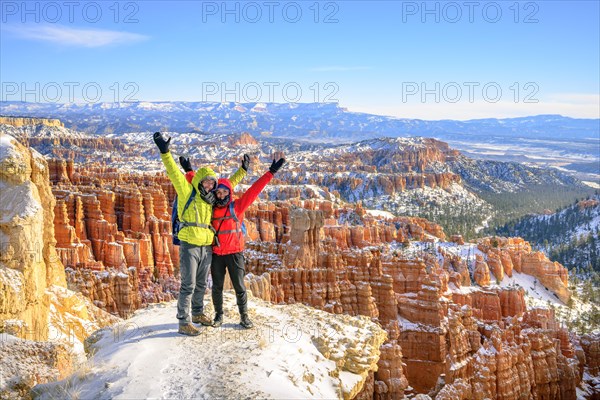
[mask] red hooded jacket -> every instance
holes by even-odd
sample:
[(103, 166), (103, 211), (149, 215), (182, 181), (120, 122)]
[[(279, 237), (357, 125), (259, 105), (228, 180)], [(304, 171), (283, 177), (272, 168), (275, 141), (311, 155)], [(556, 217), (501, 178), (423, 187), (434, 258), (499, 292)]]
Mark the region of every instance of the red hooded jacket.
[[(219, 255), (226, 255), (240, 252), (244, 250), (245, 240), (241, 228), (244, 217), (244, 213), (251, 204), (253, 203), (264, 188), (272, 179), (274, 175), (269, 171), (260, 178), (239, 198), (234, 200), (234, 210), (239, 222), (237, 224), (229, 212), (229, 204), (233, 195), (232, 185), (228, 179), (224, 178), (218, 179), (218, 184), (223, 184), (228, 187), (230, 194), (230, 201), (225, 207), (213, 207), (213, 212), (212, 225), (218, 232), (218, 238), (221, 246), (213, 246), (213, 253)], [(193, 173), (189, 172), (185, 175), (188, 180), (193, 177)]]

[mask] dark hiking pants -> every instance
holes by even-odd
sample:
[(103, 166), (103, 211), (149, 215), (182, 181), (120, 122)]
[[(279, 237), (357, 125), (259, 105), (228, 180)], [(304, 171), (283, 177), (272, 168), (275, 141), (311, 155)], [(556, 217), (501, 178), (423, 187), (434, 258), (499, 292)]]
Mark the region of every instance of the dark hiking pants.
[(214, 254), (212, 258), (211, 268), (211, 272), (213, 284), (212, 291), (212, 300), (216, 313), (223, 313), (223, 288), (226, 272), (229, 271), (229, 275), (236, 294), (237, 303), (240, 314), (247, 313), (247, 295), (244, 283), (245, 267), (244, 258), (242, 252), (226, 255), (218, 255)]
[(212, 246), (198, 246), (189, 244), (185, 242), (181, 242), (179, 251), (181, 283), (180, 288), (177, 305), (177, 316), (180, 324), (187, 324), (191, 323), (190, 314), (190, 302), (192, 315), (203, 314), (204, 298), (209, 268), (212, 257)]

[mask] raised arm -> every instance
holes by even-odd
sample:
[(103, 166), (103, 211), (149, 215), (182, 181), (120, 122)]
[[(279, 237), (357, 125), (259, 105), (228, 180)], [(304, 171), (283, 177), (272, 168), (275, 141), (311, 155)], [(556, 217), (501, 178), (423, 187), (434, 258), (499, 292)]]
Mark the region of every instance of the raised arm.
[(235, 188), (243, 179), (247, 174), (248, 168), (249, 168), (250, 160), (249, 156), (246, 154), (244, 154), (241, 166), (240, 167), (229, 179), (233, 188)]
[(167, 174), (173, 185), (179, 197), (187, 198), (191, 192), (192, 188), (190, 184), (188, 183), (176, 164), (169, 150), (169, 145), (172, 138), (171, 137), (166, 141), (160, 132), (156, 132), (153, 137), (155, 142), (161, 153), (161, 159), (166, 169)]
[(250, 158), (248, 154), (244, 154), (242, 160), (240, 168), (229, 179), (231, 183), (233, 188), (239, 184), (247, 174), (250, 164)]
[(253, 184), (251, 186), (239, 199), (235, 200), (235, 211), (238, 215), (243, 213), (256, 199), (268, 183), (273, 179), (274, 175), (282, 166), (285, 162), (285, 159), (281, 158), (281, 159), (277, 161), (273, 160), (273, 162), (268, 172), (267, 172)]

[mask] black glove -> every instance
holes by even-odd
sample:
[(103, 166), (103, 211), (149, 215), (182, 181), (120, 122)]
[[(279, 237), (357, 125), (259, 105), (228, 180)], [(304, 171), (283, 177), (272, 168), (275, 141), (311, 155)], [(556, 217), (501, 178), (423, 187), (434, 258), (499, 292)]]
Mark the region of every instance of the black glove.
[(207, 192), (204, 188), (200, 182), (199, 187), (199, 192), (201, 199), (212, 206), (216, 205), (217, 199), (217, 198), (214, 191), (211, 191)]
[(248, 154), (244, 154), (241, 167), (247, 172), (250, 164), (250, 158)]
[(179, 159), (180, 164), (186, 173), (192, 171), (193, 171), (189, 157), (180, 156)]
[(167, 140), (166, 141), (160, 132), (155, 132), (153, 137), (155, 143), (158, 147), (161, 153), (165, 154), (165, 153), (169, 152), (169, 144), (171, 140), (171, 137)]
[(269, 169), (269, 171), (273, 174), (274, 174), (282, 167), (285, 162), (285, 160), (284, 158), (280, 158), (278, 161), (274, 160), (273, 161)]

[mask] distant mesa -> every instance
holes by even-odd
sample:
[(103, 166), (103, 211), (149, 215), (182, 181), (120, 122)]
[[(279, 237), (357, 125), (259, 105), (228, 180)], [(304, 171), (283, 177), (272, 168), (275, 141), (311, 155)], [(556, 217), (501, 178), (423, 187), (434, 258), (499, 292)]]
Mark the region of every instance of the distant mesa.
[(21, 117), (5, 116), (0, 116), (0, 124), (5, 124), (14, 126), (19, 127), (31, 125), (43, 125), (53, 127), (63, 127), (64, 129), (64, 125), (59, 119), (39, 118)]

